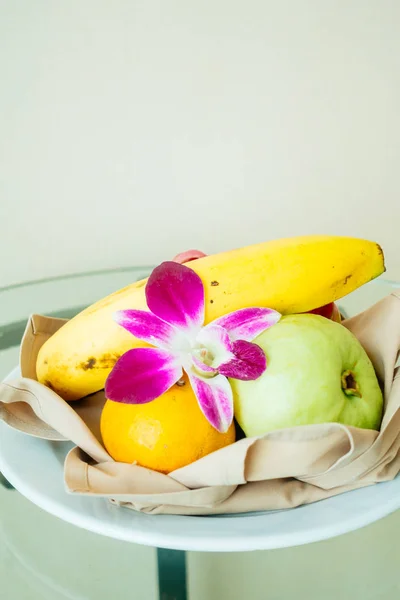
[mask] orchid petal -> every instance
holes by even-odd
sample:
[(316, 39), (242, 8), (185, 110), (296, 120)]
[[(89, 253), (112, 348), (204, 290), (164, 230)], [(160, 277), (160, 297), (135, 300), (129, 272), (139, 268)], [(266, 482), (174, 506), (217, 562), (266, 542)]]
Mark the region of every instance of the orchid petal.
[(214, 325), (210, 325), (210, 326), (203, 328), (196, 337), (196, 342), (206, 349), (208, 354), (212, 356), (211, 366), (216, 367), (230, 360), (234, 355), (232, 352), (232, 344), (228, 332), (220, 326)]
[(250, 380), (254, 380), (261, 376), (266, 369), (267, 365), (266, 357), (262, 348), (255, 344), (242, 340), (238, 340), (233, 343), (233, 352), (235, 356), (232, 360), (221, 365), (217, 371), (224, 376), (245, 381)]
[(182, 377), (182, 369), (178, 357), (168, 351), (154, 348), (136, 348), (128, 351), (118, 360), (106, 381), (105, 389), (106, 397), (112, 401), (130, 404), (141, 404), (149, 402), (160, 396)]
[(232, 340), (244, 340), (250, 342), (254, 340), (257, 336), (270, 327), (276, 324), (281, 319), (281, 314), (274, 310), (267, 308), (244, 308), (225, 315), (215, 320), (206, 327), (217, 325), (222, 327), (227, 330)]
[(229, 428), (233, 420), (233, 395), (231, 387), (227, 379), (220, 374), (208, 379), (203, 378), (189, 371), (188, 375), (194, 392), (197, 398), (200, 408), (204, 415), (211, 425), (221, 433), (225, 433)]
[(123, 327), (130, 333), (138, 339), (160, 348), (169, 348), (175, 344), (178, 337), (182, 336), (181, 332), (149, 311), (133, 310), (123, 310), (117, 311), (114, 315), (114, 320)]
[(163, 320), (179, 328), (190, 332), (201, 327), (204, 321), (204, 291), (203, 284), (200, 278), (192, 269), (172, 261), (163, 263), (154, 269), (149, 278), (145, 289), (147, 304), (151, 312)]
[(208, 256), (199, 250), (192, 249), (178, 254), (173, 258), (173, 262), (179, 263), (180, 264), (184, 264), (193, 260), (197, 260), (198, 258), (202, 258), (206, 256)]

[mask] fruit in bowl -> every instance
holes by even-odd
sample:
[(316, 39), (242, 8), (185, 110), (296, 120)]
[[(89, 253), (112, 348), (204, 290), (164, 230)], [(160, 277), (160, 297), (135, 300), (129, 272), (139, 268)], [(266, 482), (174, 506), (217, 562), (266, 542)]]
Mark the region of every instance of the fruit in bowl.
[(337, 422), (356, 427), (371, 429), (379, 429), (382, 417), (383, 397), (373, 366), (365, 351), (355, 336), (342, 325), (317, 315), (304, 314), (285, 316), (277, 324), (260, 335), (255, 341), (266, 353), (268, 368), (257, 380), (251, 381), (230, 380), (234, 394), (235, 416), (247, 437), (261, 435), (273, 430), (309, 424)]
[(156, 267), (147, 280), (136, 282), (94, 304), (69, 321), (44, 343), (39, 352), (36, 365), (38, 381), (51, 388), (67, 401), (74, 401), (104, 388), (108, 399), (102, 415), (101, 426), (104, 445), (114, 459), (169, 473), (235, 441), (234, 400), (237, 421), (248, 437), (282, 427), (336, 421), (359, 427), (379, 428), (382, 410), (382, 396), (371, 363), (356, 339), (342, 326), (337, 301), (382, 273), (385, 269), (382, 251), (376, 243), (358, 239), (327, 236), (310, 236), (272, 241), (211, 256), (195, 251), (188, 251)]
[(183, 377), (180, 381), (152, 402), (144, 404), (124, 404), (108, 400), (104, 407), (101, 418), (101, 434), (106, 449), (113, 458), (119, 462), (134, 463), (164, 473), (168, 473), (185, 466), (219, 449), (235, 442), (235, 426), (233, 422), (226, 433), (220, 433), (208, 422), (201, 411), (194, 393), (187, 378)]
[[(385, 269), (382, 250), (376, 243), (361, 239), (330, 236), (304, 236), (270, 241), (218, 254), (198, 258), (191, 253), (178, 259), (183, 262), (194, 257), (187, 265), (203, 280), (205, 296), (205, 324), (231, 312), (248, 307), (269, 307), (283, 314), (303, 313), (336, 301), (382, 273)], [(132, 309), (147, 310), (145, 292), (147, 280), (142, 280), (114, 293), (84, 310), (68, 322), (46, 341), (39, 351), (36, 368), (38, 380), (51, 388), (68, 401), (76, 400), (104, 388), (105, 382), (114, 365), (121, 355), (130, 349), (144, 346), (141, 341), (131, 336), (113, 321), (113, 315), (117, 310)]]

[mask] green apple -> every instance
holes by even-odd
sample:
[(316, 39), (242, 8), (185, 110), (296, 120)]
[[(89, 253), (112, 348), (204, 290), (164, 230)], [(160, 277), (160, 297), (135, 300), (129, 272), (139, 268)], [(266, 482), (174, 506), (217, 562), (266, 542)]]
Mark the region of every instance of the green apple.
[(364, 349), (352, 333), (341, 324), (313, 314), (282, 316), (279, 323), (262, 333), (254, 342), (264, 349), (267, 359), (267, 370), (257, 380), (249, 381), (230, 380), (234, 394), (235, 416), (247, 437), (261, 435), (272, 430), (310, 424), (336, 422), (368, 429), (379, 429), (382, 417), (383, 397), (373, 366)]

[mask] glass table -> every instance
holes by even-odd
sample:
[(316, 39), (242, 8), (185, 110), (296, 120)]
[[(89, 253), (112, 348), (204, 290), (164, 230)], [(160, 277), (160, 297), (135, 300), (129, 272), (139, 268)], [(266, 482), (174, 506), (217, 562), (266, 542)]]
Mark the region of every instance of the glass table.
[[(3, 477), (0, 482), (0, 595), (8, 600), (73, 598), (101, 600), (112, 596), (114, 600), (124, 600), (129, 597), (145, 600), (159, 597), (163, 600), (193, 600), (253, 599), (278, 598), (283, 600), (295, 597), (311, 599), (354, 598), (392, 600), (399, 598), (398, 563), (400, 531), (400, 511), (360, 530), (337, 538), (300, 547), (253, 553), (188, 553), (188, 591), (186, 587), (186, 558), (183, 552), (159, 550), (106, 538), (74, 527), (40, 510), (11, 488)], [(142, 267), (82, 274), (48, 279), (0, 289), (0, 377), (4, 376), (17, 364), (19, 344), (29, 313), (38, 313), (69, 318), (97, 299), (147, 275), (151, 268)], [(387, 294), (385, 285), (372, 288), (364, 307), (355, 299), (359, 311)], [(351, 300), (345, 309), (352, 313)]]

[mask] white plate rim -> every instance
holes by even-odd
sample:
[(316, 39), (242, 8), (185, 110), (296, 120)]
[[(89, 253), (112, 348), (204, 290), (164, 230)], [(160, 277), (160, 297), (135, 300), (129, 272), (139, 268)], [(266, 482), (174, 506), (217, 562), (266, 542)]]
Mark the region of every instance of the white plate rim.
[[(54, 461), (49, 450), (49, 442), (31, 437), (15, 430), (1, 421), (0, 426), (0, 471), (20, 493), (43, 510), (78, 527), (119, 540), (156, 547), (180, 550), (223, 552), (264, 550), (296, 546), (332, 538), (366, 526), (386, 516), (400, 508), (400, 476), (392, 481), (347, 492), (331, 498), (293, 509), (252, 514), (215, 516), (200, 516), (156, 515), (140, 513), (116, 506), (103, 499), (68, 494), (63, 485), (62, 463), (58, 463), (59, 469), (54, 478), (58, 480), (56, 492), (58, 498), (44, 491), (27, 480), (22, 473), (31, 467), (35, 468), (36, 463), (29, 465), (29, 458), (39, 451), (42, 458), (42, 469), (48, 468)], [(358, 505), (362, 508), (345, 513), (342, 507)], [(341, 519), (328, 518), (333, 509), (334, 514), (340, 514)], [(64, 442), (62, 447), (65, 455), (70, 445)], [(310, 514), (325, 518), (318, 524), (318, 518), (310, 518)], [(277, 522), (286, 524), (282, 529), (277, 528)], [(18, 459), (18, 451), (28, 450)], [(305, 522), (310, 522), (310, 527), (298, 526)], [(79, 498), (75, 508), (72, 498)]]

